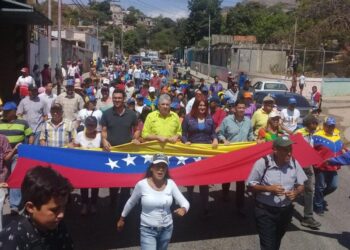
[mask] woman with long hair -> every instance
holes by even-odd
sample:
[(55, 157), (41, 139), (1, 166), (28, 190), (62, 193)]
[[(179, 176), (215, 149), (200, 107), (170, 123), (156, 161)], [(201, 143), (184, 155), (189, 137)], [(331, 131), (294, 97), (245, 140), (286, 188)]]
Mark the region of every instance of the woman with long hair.
[[(208, 102), (205, 97), (201, 96), (196, 98), (192, 107), (190, 114), (186, 115), (183, 121), (182, 126), (182, 142), (188, 145), (192, 143), (212, 144), (212, 148), (217, 148), (218, 144), (218, 140), (217, 135), (215, 131), (215, 125), (213, 120), (209, 112)], [(203, 216), (208, 216), (208, 210), (209, 186), (205, 185), (199, 187), (203, 212)], [(192, 200), (194, 186), (190, 186), (192, 187), (187, 187), (189, 199)]]
[(142, 206), (140, 232), (141, 244), (141, 250), (151, 249), (163, 250), (167, 249), (169, 243), (172, 235), (173, 227), (172, 211), (170, 210), (174, 197), (179, 207), (173, 213), (181, 217), (185, 215), (189, 209), (189, 203), (182, 194), (173, 180), (170, 179), (168, 166), (169, 164), (168, 157), (162, 154), (156, 154), (146, 172), (145, 178), (137, 183), (133, 192), (126, 204), (124, 208), (121, 216), (117, 223), (117, 228), (120, 232), (124, 228), (125, 222), (125, 218), (136, 204), (141, 200), (141, 208)]

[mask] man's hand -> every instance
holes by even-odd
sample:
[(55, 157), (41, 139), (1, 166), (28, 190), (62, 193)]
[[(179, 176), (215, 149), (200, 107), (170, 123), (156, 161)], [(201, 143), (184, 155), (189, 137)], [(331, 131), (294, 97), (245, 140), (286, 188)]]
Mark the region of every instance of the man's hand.
[(226, 146), (230, 145), (230, 142), (229, 141), (225, 139), (224, 142), (225, 147)]
[(185, 145), (191, 145), (191, 143), (192, 142), (189, 141), (185, 142)]
[(180, 217), (184, 216), (186, 213), (186, 209), (182, 207), (177, 209), (175, 211), (174, 209), (174, 214), (175, 214)]
[(296, 190), (293, 190), (285, 192), (286, 197), (290, 200), (292, 201), (298, 196), (298, 192)]
[(103, 147), (104, 150), (109, 152), (111, 147), (110, 143), (105, 139), (102, 141)]
[(167, 141), (171, 143), (176, 143), (178, 138), (177, 136), (174, 136), (167, 139)]
[(270, 192), (278, 196), (282, 196), (285, 195), (285, 189), (280, 185), (272, 185), (267, 187), (269, 187), (269, 192)]
[(117, 225), (117, 229), (120, 233), (123, 229), (125, 224), (124, 218), (122, 217), (118, 220)]
[(215, 138), (215, 140), (213, 140), (212, 144), (212, 148), (215, 149), (219, 148), (218, 147), (218, 142)]
[(162, 143), (163, 143), (167, 142), (167, 138), (161, 136), (157, 136), (157, 140)]
[(140, 145), (142, 143), (137, 139), (133, 139), (131, 142), (136, 145)]

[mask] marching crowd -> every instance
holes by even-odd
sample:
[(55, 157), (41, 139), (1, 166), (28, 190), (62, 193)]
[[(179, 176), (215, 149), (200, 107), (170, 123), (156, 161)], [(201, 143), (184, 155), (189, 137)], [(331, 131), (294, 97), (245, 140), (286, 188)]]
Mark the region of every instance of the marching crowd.
[[(257, 161), (254, 165), (248, 180), (236, 183), (236, 204), (240, 213), (244, 214), (245, 190), (255, 193), (255, 219), (262, 249), (279, 249), (281, 240), (292, 217), (293, 207), (292, 203), (300, 193), (304, 196), (304, 217), (300, 224), (314, 229), (322, 226), (314, 217), (314, 212), (322, 216), (328, 210), (325, 196), (335, 191), (338, 184), (337, 171), (340, 167), (328, 164), (327, 159), (341, 154), (346, 150), (341, 141), (335, 118), (327, 116), (323, 122), (319, 116), (321, 111), (318, 107), (321, 97), (314, 85), (310, 102), (316, 107), (302, 119), (295, 98), (289, 98), (288, 107), (281, 110), (276, 104), (274, 96), (268, 95), (263, 99), (261, 106), (254, 101), (254, 90), (249, 79), (242, 74), (235, 77), (229, 72), (227, 89), (222, 85), (217, 76), (211, 84), (202, 79), (198, 82), (188, 74), (173, 73), (174, 63), (158, 69), (143, 68), (141, 64), (106, 61), (98, 66), (92, 67), (88, 77), (82, 78), (82, 64), (68, 62), (64, 75), (64, 91), (56, 96), (53, 83), (42, 78), (34, 79), (27, 68), (23, 68), (13, 91), (19, 95), (19, 102), (11, 101), (3, 104), (0, 125), (0, 199), (1, 215), (6, 193), (6, 179), (16, 166), (18, 146), (24, 143), (52, 147), (66, 147), (101, 148), (108, 152), (115, 146), (131, 142), (137, 145), (147, 141), (158, 141), (162, 143), (172, 143), (181, 142), (187, 145), (194, 143), (210, 144), (214, 148), (236, 142), (255, 141), (259, 143), (273, 141), (273, 153)], [(12, 224), (0, 233), (0, 246), (4, 244), (10, 247), (3, 249), (33, 249), (27, 245), (34, 244), (24, 232), (43, 240), (42, 245), (49, 247), (37, 249), (71, 249), (71, 242), (61, 222), (72, 186), (65, 178), (51, 169), (37, 167), (27, 173), (21, 189), (9, 189), (9, 202), (12, 215), (17, 215), (24, 208), (24, 219), (16, 222), (16, 227), (24, 226), (23, 232), (15, 232)], [(169, 176), (167, 155), (157, 154), (147, 170), (146, 177), (136, 185), (130, 198), (131, 188), (110, 188), (110, 201), (114, 207), (118, 199), (123, 211), (117, 223), (118, 230), (122, 230), (125, 223), (124, 219), (141, 198), (141, 232), (141, 249), (166, 249), (172, 234), (172, 212), (170, 208), (174, 197), (180, 207), (173, 212), (180, 217), (186, 214), (193, 199), (193, 187), (187, 187), (186, 199)], [(302, 168), (292, 156), (292, 142), (288, 135), (301, 133), (306, 141), (319, 152), (324, 161), (321, 165)], [(81, 216), (97, 213), (98, 189), (81, 189)], [(209, 186), (199, 186), (202, 216), (206, 217), (209, 213)], [(321, 138), (328, 138), (333, 141), (340, 141), (335, 152), (324, 150)], [(230, 183), (223, 183), (222, 196), (226, 202), (230, 199)], [(67, 236), (57, 244), (56, 238), (63, 234)]]

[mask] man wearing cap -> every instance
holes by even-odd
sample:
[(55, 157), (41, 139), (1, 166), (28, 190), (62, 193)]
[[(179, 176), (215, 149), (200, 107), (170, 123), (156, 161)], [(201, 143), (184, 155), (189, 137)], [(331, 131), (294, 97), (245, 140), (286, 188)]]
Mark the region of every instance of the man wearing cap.
[(50, 111), (52, 118), (45, 122), (41, 129), (40, 140), (40, 145), (43, 146), (58, 147), (73, 146), (72, 142), (73, 142), (76, 137), (76, 131), (73, 122), (69, 120), (63, 118), (63, 106), (55, 102), (51, 107)]
[(293, 210), (293, 202), (297, 196), (303, 192), (304, 188), (304, 183), (307, 179), (306, 175), (298, 162), (292, 156), (292, 142), (287, 135), (277, 138), (273, 143), (273, 153), (261, 158), (255, 162), (247, 181), (249, 190), (255, 193), (255, 220), (260, 240), (260, 249), (279, 249), (283, 237), (292, 218)]
[(326, 117), (323, 124), (323, 128), (313, 134), (313, 141), (315, 150), (317, 151), (324, 161), (324, 162), (315, 166), (315, 186), (314, 209), (315, 213), (322, 216), (326, 210), (328, 212), (327, 203), (324, 198), (328, 195), (332, 193), (337, 189), (338, 185), (339, 179), (337, 171), (340, 169), (340, 165), (334, 165), (327, 162), (328, 159), (341, 155), (347, 151), (342, 140), (340, 136), (340, 131), (336, 127), (336, 121), (334, 117)]
[(175, 143), (179, 139), (182, 134), (182, 130), (178, 115), (174, 112), (170, 111), (171, 97), (167, 94), (162, 94), (159, 98), (158, 106), (158, 110), (155, 111), (149, 114), (146, 119), (142, 132), (142, 136), (144, 140), (150, 141), (152, 140), (156, 140), (160, 142), (166, 142)]
[[(233, 114), (226, 117), (222, 122), (219, 128), (218, 133), (218, 139), (226, 145), (228, 145), (232, 142), (240, 142), (253, 141), (254, 139), (253, 132), (250, 119), (244, 116), (246, 106), (244, 100), (238, 100), (235, 104), (231, 109)], [(244, 181), (242, 182), (236, 182), (236, 204), (240, 212), (242, 212), (241, 210), (244, 206), (244, 195), (245, 185)], [(222, 185), (223, 193), (223, 199), (228, 200), (229, 191), (230, 187), (230, 183), (226, 183)]]
[(136, 96), (136, 100), (135, 109), (139, 114), (141, 114), (143, 109), (146, 105), (145, 103), (144, 105), (144, 98), (141, 94), (137, 94)]
[(266, 126), (267, 125), (268, 117), (269, 114), (273, 109), (275, 101), (270, 95), (268, 95), (264, 97), (263, 102), (263, 106), (254, 113), (252, 117), (252, 124), (254, 132), (254, 135), (257, 136), (260, 129), (261, 128)]
[(211, 115), (214, 122), (216, 134), (219, 131), (220, 127), (220, 126), (222, 122), (226, 116), (227, 115), (225, 111), (221, 108), (221, 104), (220, 100), (218, 96), (212, 96), (209, 100), (209, 107), (210, 115)]
[(151, 107), (153, 111), (156, 109), (157, 104), (158, 100), (156, 95), (156, 91), (155, 87), (151, 87), (153, 86), (149, 87), (148, 93), (149, 93), (147, 97), (144, 100), (144, 102), (146, 105)]
[[(315, 220), (313, 216), (313, 207), (314, 193), (315, 179), (314, 170), (313, 166), (309, 166), (303, 169), (308, 179), (304, 184), (304, 216), (301, 221), (301, 225), (314, 229), (320, 228), (321, 223)], [(312, 148), (314, 146), (314, 142), (312, 137), (316, 130), (318, 126), (319, 122), (315, 116), (310, 114), (303, 119), (303, 128), (298, 129), (295, 133), (300, 134), (304, 137), (305, 141), (309, 143)]]
[[(0, 122), (0, 134), (5, 135), (10, 143), (11, 148), (15, 148), (22, 143), (28, 142), (28, 144), (33, 144), (34, 140), (33, 132), (27, 121), (22, 119), (18, 119), (16, 114), (17, 106), (14, 102), (6, 102), (3, 107), (3, 118)], [(20, 209), (21, 195), (20, 189), (10, 189), (9, 196), (10, 205), (11, 213), (14, 214), (18, 213), (19, 209)], [(17, 163), (18, 155), (16, 154), (13, 158), (11, 162), (11, 171), (13, 171)]]
[(67, 119), (73, 122), (75, 122), (77, 118), (78, 113), (84, 106), (84, 101), (82, 97), (74, 92), (74, 80), (72, 79), (68, 79), (67, 82), (66, 88), (66, 92), (61, 93), (56, 99), (55, 102), (61, 105), (63, 109), (63, 118)]
[(49, 109), (48, 105), (43, 99), (38, 96), (38, 88), (34, 85), (29, 85), (29, 96), (25, 97), (19, 104), (17, 111), (17, 116), (22, 117), (27, 121), (32, 129), (34, 136), (34, 144), (38, 146), (42, 126), (45, 121), (48, 117)]
[(29, 94), (28, 91), (28, 87), (31, 85), (35, 85), (35, 82), (33, 77), (29, 75), (29, 70), (27, 67), (23, 67), (21, 70), (22, 75), (17, 79), (15, 86), (13, 90), (13, 94), (15, 95), (17, 91), (18, 87), (19, 88), (19, 92), (20, 98), (23, 98)]
[(282, 125), (282, 129), (286, 131), (289, 134), (293, 134), (294, 132), (297, 128), (299, 119), (300, 119), (300, 111), (297, 109), (295, 107), (297, 103), (296, 99), (294, 97), (290, 97), (288, 101), (288, 107), (283, 109), (282, 109), (281, 113)]

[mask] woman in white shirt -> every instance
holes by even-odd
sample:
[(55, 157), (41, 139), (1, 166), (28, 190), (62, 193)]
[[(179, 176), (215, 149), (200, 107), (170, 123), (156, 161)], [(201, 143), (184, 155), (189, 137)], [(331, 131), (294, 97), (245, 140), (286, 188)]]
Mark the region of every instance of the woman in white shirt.
[(83, 109), (79, 111), (77, 119), (77, 127), (78, 132), (82, 131), (82, 130), (84, 127), (85, 119), (90, 116), (94, 116), (97, 120), (97, 131), (101, 132), (101, 127), (100, 123), (102, 116), (102, 111), (98, 109), (96, 109), (97, 100), (96, 99), (94, 96), (89, 96), (89, 100), (86, 105), (86, 108)]
[[(74, 147), (91, 148), (101, 148), (101, 133), (97, 131), (97, 120), (95, 116), (90, 116), (85, 119), (85, 129), (77, 134), (74, 143)], [(81, 215), (87, 215), (88, 211), (89, 196), (89, 189), (84, 187), (81, 191), (82, 204)], [(91, 214), (95, 214), (97, 212), (96, 207), (99, 189), (97, 188), (91, 188), (91, 203), (90, 210)]]
[(121, 217), (117, 223), (117, 227), (120, 232), (123, 228), (125, 223), (125, 218), (131, 210), (139, 201), (141, 198), (141, 204), (142, 208), (141, 215), (140, 236), (141, 240), (141, 249), (146, 250), (152, 249), (163, 250), (167, 249), (169, 243), (172, 235), (173, 225), (172, 212), (170, 209), (174, 198), (180, 207), (173, 212), (179, 216), (183, 216), (189, 211), (189, 203), (182, 194), (173, 180), (170, 179), (168, 166), (169, 164), (168, 157), (162, 154), (156, 154), (153, 158), (152, 164), (148, 167), (145, 178), (137, 183), (131, 196), (124, 207)]

